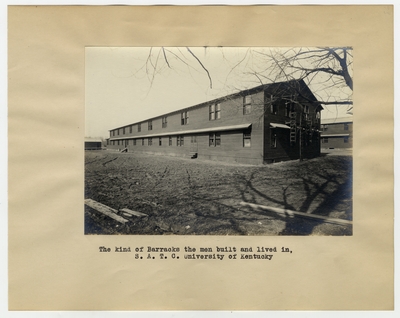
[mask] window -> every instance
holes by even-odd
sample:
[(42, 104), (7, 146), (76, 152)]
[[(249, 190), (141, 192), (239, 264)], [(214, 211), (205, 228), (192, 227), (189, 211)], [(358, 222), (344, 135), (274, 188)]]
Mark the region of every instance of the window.
[(152, 146), (152, 139), (150, 136), (148, 139), (148, 146)]
[(152, 130), (152, 120), (149, 120), (148, 123), (148, 130)]
[(142, 146), (144, 146), (144, 142), (145, 144), (144, 139), (144, 138), (142, 138)]
[(318, 111), (317, 110), (316, 115), (315, 117), (317, 121), (320, 119), (320, 112)]
[(344, 123), (344, 130), (349, 130), (349, 126), (348, 123)]
[(328, 138), (324, 137), (326, 138), (322, 138), (322, 143), (328, 143)]
[(117, 144), (118, 145), (120, 145), (120, 141), (118, 139)]
[(129, 133), (132, 133), (132, 126), (130, 126), (129, 129)]
[(271, 132), (271, 148), (276, 148), (277, 146), (277, 137), (275, 133)]
[(217, 104), (213, 104), (209, 106), (209, 120), (221, 119), (221, 107), (219, 103)]
[(209, 135), (209, 145), (210, 147), (215, 146), (215, 134), (211, 133)]
[(291, 109), (291, 105), (290, 103), (286, 103), (285, 106), (285, 115), (286, 117), (290, 117)]
[(210, 148), (212, 146), (220, 146), (221, 144), (221, 133), (210, 133), (209, 136), (209, 144)]
[(213, 104), (209, 106), (209, 120), (215, 120), (215, 105)]
[(172, 146), (172, 138), (173, 137), (169, 136), (169, 146)]
[(271, 108), (270, 111), (271, 109), (271, 114), (277, 114), (277, 110), (278, 108), (276, 104), (275, 103), (271, 103), (270, 108)]
[(136, 146), (136, 139), (133, 140), (133, 145)]
[(115, 136), (115, 131), (113, 129), (112, 134), (112, 136)]
[(162, 146), (162, 137), (159, 137), (159, 146)]
[(184, 136), (180, 135), (178, 136), (177, 137), (177, 146), (184, 146)]
[(221, 117), (221, 106), (218, 102), (216, 105), (215, 114), (216, 119), (220, 119)]
[(221, 144), (221, 134), (219, 133), (215, 133), (215, 146), (220, 146)]
[(187, 125), (189, 122), (189, 111), (184, 111), (186, 112), (182, 112), (181, 115), (181, 125)]
[(309, 114), (309, 107), (310, 106), (306, 105), (304, 107), (304, 112), (305, 114)]
[(125, 126), (122, 130), (122, 134), (125, 135)]
[(120, 133), (120, 129), (117, 130), (117, 135), (121, 134)]
[(321, 130), (324, 131), (328, 130), (328, 125), (321, 125)]
[(243, 113), (244, 115), (252, 113), (251, 112), (251, 95), (248, 95), (243, 98)]
[(138, 127), (138, 132), (141, 132), (141, 124), (139, 122)]
[(243, 146), (246, 147), (251, 147), (251, 133), (245, 133), (247, 132), (243, 133)]
[(167, 126), (167, 116), (163, 116), (162, 119), (162, 128), (166, 128)]
[(349, 142), (349, 138), (350, 137), (346, 136), (344, 138), (344, 143), (348, 143)]

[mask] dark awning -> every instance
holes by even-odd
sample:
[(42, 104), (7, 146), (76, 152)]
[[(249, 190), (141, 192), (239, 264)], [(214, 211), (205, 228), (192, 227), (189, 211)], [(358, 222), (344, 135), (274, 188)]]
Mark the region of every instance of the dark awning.
[(320, 136), (323, 138), (334, 137), (347, 137), (350, 135), (348, 134), (325, 134)]
[(290, 129), (290, 127), (284, 124), (276, 123), (270, 123), (271, 128), (277, 128)]

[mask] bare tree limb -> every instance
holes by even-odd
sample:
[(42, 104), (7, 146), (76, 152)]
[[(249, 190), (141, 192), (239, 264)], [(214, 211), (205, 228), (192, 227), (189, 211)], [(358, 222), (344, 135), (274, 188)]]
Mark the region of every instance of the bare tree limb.
[(187, 47), (188, 52), (196, 59), (201, 66), (206, 72), (208, 76), (210, 83), (210, 88), (212, 88), (212, 80), (209, 72), (195, 54)]
[(162, 51), (163, 51), (164, 58), (169, 68), (171, 68), (167, 58), (166, 55), (164, 47), (162, 47)]

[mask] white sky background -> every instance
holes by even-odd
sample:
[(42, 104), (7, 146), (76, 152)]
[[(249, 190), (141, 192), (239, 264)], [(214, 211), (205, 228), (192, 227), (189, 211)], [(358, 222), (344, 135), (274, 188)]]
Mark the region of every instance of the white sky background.
[[(261, 52), (263, 48), (207, 48), (199, 47), (190, 49), (209, 72), (212, 82), (212, 89), (207, 73), (186, 48), (164, 48), (169, 67), (160, 48), (104, 47), (87, 47), (85, 61), (86, 74), (85, 137), (109, 137), (108, 130), (204, 102), (242, 90), (260, 85), (260, 81), (254, 74), (254, 70), (259, 75), (269, 68), (263, 57), (254, 52)], [(332, 118), (346, 116), (347, 106), (323, 106), (322, 118)], [(344, 91), (336, 87), (330, 90), (331, 99), (348, 99), (349, 90)], [(326, 92), (322, 92), (317, 83), (310, 87), (314, 94), (320, 94), (325, 101), (329, 98)], [(321, 77), (313, 82), (319, 82), (325, 79)], [(263, 79), (263, 83), (268, 83), (268, 79)]]

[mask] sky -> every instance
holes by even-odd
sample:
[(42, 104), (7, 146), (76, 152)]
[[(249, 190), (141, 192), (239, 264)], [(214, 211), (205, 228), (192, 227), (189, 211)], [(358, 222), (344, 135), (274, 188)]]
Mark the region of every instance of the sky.
[[(86, 47), (85, 55), (85, 136), (93, 138), (108, 138), (110, 129), (143, 120), (176, 110), (191, 106), (246, 89), (270, 82), (271, 78), (262, 77), (270, 72), (272, 66), (261, 53), (273, 51), (278, 53), (289, 48), (252, 48), (216, 47), (178, 48), (104, 47)], [(321, 90), (322, 84), (327, 79), (321, 76), (314, 79), (310, 86), (311, 90), (324, 99), (347, 99), (351, 92), (335, 87), (326, 92)], [(346, 116), (347, 106), (327, 106), (322, 113), (322, 118), (332, 118)]]

